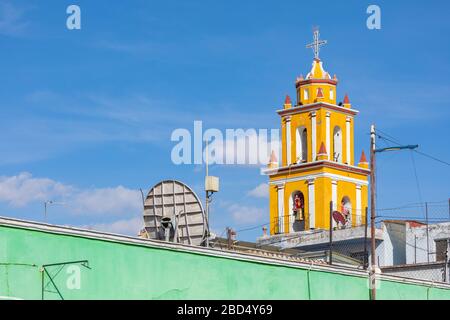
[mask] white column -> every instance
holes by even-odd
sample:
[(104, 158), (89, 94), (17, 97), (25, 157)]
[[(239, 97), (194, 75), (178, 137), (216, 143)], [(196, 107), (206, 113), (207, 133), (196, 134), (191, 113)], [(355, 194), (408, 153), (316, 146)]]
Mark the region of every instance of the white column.
[(309, 214), (308, 212), (309, 220), (309, 228), (314, 230), (315, 226), (315, 191), (314, 180), (309, 180), (308, 183), (308, 194)]
[[(337, 182), (338, 181), (332, 180), (332, 197), (333, 207), (333, 211), (337, 210)], [(337, 227), (336, 223), (333, 218), (332, 223), (332, 228)]]
[(277, 185), (277, 192), (278, 212), (278, 217), (277, 221), (278, 225), (278, 229), (279, 233), (284, 233), (284, 185)]
[(362, 224), (362, 210), (361, 205), (362, 207), (361, 194), (361, 185), (356, 185), (356, 225), (358, 226)]
[(316, 125), (316, 112), (311, 112), (311, 127), (312, 149), (312, 161), (316, 161), (317, 146), (317, 142), (316, 141), (317, 137), (316, 130), (317, 132)]
[(294, 228), (293, 227), (295, 220), (295, 216), (293, 214), (289, 213), (289, 232), (292, 233), (294, 232)]
[(291, 150), (291, 117), (289, 116), (285, 118), (286, 130), (286, 149), (287, 147), (286, 153), (287, 161), (287, 165), (289, 165), (292, 163)]
[(330, 138), (330, 115), (331, 115), (328, 111), (326, 114), (326, 149), (328, 157), (328, 160), (330, 160), (331, 155)]
[(346, 120), (346, 161), (348, 165), (352, 165), (351, 160), (351, 142), (350, 135), (351, 137), (350, 128), (351, 117), (347, 117)]

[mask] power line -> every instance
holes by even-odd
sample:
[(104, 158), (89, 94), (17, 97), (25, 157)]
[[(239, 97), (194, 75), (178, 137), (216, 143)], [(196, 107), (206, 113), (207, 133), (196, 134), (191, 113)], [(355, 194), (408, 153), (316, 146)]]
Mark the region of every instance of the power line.
[[(413, 219), (419, 221), (424, 221), (425, 219), (420, 217), (414, 216), (400, 216), (384, 215), (380, 215), (376, 217), (378, 218), (382, 218), (397, 219), (402, 220), (409, 219)], [(449, 219), (447, 218), (428, 218), (428, 220), (439, 221), (449, 221)]]
[(237, 230), (235, 231), (238, 233), (254, 230), (258, 228), (260, 228), (270, 224), (270, 222), (269, 222), (259, 225), (243, 229)]
[(450, 166), (450, 163), (443, 160), (439, 159), (435, 157), (419, 151), (415, 150), (414, 150), (415, 152), (431, 159), (446, 165), (449, 166)]
[(394, 137), (385, 132), (378, 128), (377, 127), (376, 131), (379, 132), (387, 137), (388, 137), (393, 140), (390, 142), (393, 142), (400, 145), (402, 143)]
[[(389, 135), (378, 129), (377, 130), (382, 134), (377, 134), (378, 138), (388, 141), (397, 145), (400, 145), (401, 143), (393, 137)], [(448, 166), (450, 166), (450, 163), (446, 161), (433, 156), (423, 152), (416, 150), (412, 150), (415, 152), (421, 155), (438, 162), (444, 164)]]
[(396, 207), (388, 208), (376, 209), (377, 212), (382, 211), (391, 211), (405, 209), (419, 208), (423, 208), (424, 205), (423, 204), (419, 204), (415, 205), (416, 204), (409, 204), (411, 205), (407, 205)]

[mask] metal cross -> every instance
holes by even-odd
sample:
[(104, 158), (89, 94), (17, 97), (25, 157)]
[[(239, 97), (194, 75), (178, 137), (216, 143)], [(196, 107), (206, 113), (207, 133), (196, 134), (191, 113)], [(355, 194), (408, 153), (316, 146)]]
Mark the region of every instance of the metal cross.
[(319, 59), (319, 55), (320, 47), (325, 45), (327, 42), (327, 40), (319, 40), (319, 36), (320, 36), (318, 27), (317, 29), (316, 27), (313, 32), (313, 37), (314, 41), (306, 46), (306, 48), (312, 48), (314, 52), (314, 55), (315, 59)]

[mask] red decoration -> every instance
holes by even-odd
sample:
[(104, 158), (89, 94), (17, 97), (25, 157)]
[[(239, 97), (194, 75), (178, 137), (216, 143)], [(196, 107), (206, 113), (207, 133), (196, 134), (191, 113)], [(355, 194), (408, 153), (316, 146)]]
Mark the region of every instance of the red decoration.
[(363, 149), (359, 162), (360, 163), (367, 163), (367, 159), (365, 154)]
[(317, 98), (323, 98), (324, 96), (323, 97), (323, 92), (322, 88), (319, 87), (317, 90)]
[(343, 103), (346, 104), (350, 104), (350, 101), (348, 95), (346, 94), (344, 98), (344, 99)]
[(299, 194), (296, 194), (294, 197), (293, 209), (293, 213), (297, 218), (299, 220), (303, 220), (304, 200), (302, 196), (301, 198)]
[(320, 146), (320, 148), (318, 154), (319, 155), (326, 155), (327, 153), (326, 148), (323, 142), (322, 142)]
[(285, 104), (291, 104), (291, 100), (289, 95), (286, 95), (285, 102)]

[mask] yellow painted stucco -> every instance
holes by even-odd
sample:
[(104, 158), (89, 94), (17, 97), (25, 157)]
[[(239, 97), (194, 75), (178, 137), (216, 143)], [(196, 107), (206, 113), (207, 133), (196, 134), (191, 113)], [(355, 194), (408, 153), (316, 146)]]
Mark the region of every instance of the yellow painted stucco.
[[(301, 77), (297, 79), (297, 104), (292, 105), (289, 98), (279, 112), (281, 119), (281, 129), (282, 147), (280, 167), (272, 168), (266, 172), (269, 176), (270, 228), (271, 235), (282, 231), (280, 223), (284, 225), (284, 233), (289, 233), (291, 223), (292, 193), (300, 191), (304, 196), (305, 229), (330, 229), (330, 202), (333, 198), (333, 181), (336, 185), (336, 192), (334, 210), (339, 210), (341, 202), (344, 197), (348, 197), (351, 208), (351, 226), (365, 222), (365, 211), (368, 199), (368, 164), (364, 161), (355, 165), (354, 152), (354, 118), (358, 112), (351, 107), (348, 97), (344, 98), (344, 103), (336, 104), (337, 90), (337, 79), (335, 75), (332, 79), (324, 69), (320, 60), (314, 59), (311, 71), (306, 78)], [(305, 161), (299, 161), (301, 150), (296, 150), (301, 135), (296, 133), (306, 129), (307, 156)], [(334, 146), (334, 130), (336, 126), (340, 127), (340, 136), (342, 149), (340, 161), (336, 161), (340, 157), (333, 157), (338, 153)], [(278, 192), (279, 187), (282, 192), (283, 218), (280, 218)], [(313, 119), (314, 115), (316, 128), (315, 141), (315, 159), (313, 153)], [(288, 122), (290, 126), (290, 147), (288, 146), (287, 131)], [(318, 156), (322, 142), (327, 153)], [(327, 144), (327, 114), (329, 118), (329, 128), (328, 151)], [(357, 201), (357, 188), (360, 188), (360, 201)], [(310, 227), (310, 219), (314, 216), (314, 225)], [(339, 138), (336, 138), (336, 145), (339, 145)], [(288, 147), (290, 151), (290, 159), (288, 159)], [(347, 121), (350, 127), (347, 130)], [(306, 97), (305, 91), (309, 92)]]

